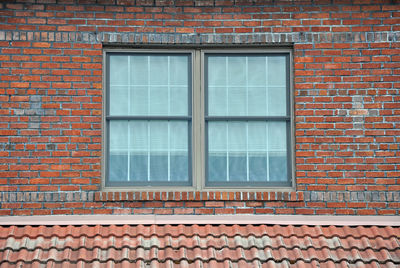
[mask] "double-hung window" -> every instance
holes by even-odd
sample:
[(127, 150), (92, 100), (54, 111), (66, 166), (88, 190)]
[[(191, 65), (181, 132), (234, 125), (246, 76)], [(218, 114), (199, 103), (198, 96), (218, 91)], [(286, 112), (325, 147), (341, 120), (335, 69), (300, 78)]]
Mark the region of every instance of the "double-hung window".
[(105, 187), (123, 188), (128, 190), (179, 189), (203, 190), (208, 189), (252, 189), (286, 187), (292, 187), (291, 126), (290, 65), (290, 51), (230, 50), (192, 49), (194, 50), (106, 50), (105, 86), (106, 90), (105, 105), (104, 165), (103, 174)]

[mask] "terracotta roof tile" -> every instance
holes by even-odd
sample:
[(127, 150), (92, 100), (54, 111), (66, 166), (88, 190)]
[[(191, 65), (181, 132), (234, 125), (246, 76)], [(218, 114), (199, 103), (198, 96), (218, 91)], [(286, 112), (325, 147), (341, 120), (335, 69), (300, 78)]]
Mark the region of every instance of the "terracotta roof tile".
[(400, 227), (360, 226), (356, 227), (338, 226), (250, 225), (114, 225), (70, 226), (0, 226), (0, 267), (24, 266), (43, 267), (96, 267), (240, 267), (400, 267)]

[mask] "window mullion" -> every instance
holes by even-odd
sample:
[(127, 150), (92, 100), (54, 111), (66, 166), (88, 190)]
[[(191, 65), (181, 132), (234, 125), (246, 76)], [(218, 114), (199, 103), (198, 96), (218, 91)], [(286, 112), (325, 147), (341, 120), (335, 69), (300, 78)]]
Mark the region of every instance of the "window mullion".
[[(229, 79), (228, 75), (229, 71), (229, 62), (227, 56), (225, 59), (225, 65), (226, 70), (225, 74), (226, 88), (226, 114), (229, 115)], [(229, 182), (229, 176), (230, 178), (229, 169), (229, 122), (226, 122), (226, 166), (227, 182)]]
[[(168, 152), (167, 150), (167, 180), (170, 181), (171, 165), (171, 161), (170, 156), (171, 158), (171, 154), (170, 149), (171, 151), (170, 144), (170, 121), (168, 121), (167, 124), (168, 133), (167, 148)], [(170, 114), (170, 108), (171, 110), (170, 103), (170, 89), (171, 91), (170, 84), (170, 58), (168, 55), (167, 60), (167, 96), (168, 102), (167, 100), (168, 110), (168, 117)]]
[[(270, 179), (270, 174), (269, 170), (270, 170), (269, 151), (269, 126), (267, 122), (266, 127), (266, 162), (267, 169), (266, 167), (267, 177), (267, 181), (271, 180)], [(268, 57), (266, 57), (265, 60), (265, 69), (266, 95), (266, 114), (269, 114), (269, 91), (268, 68)]]
[(152, 121), (147, 121), (147, 153), (147, 181), (150, 182), (150, 156), (151, 152), (150, 148), (151, 134), (150, 122)]
[(171, 161), (170, 156), (171, 158), (171, 154), (170, 149), (171, 151), (170, 144), (170, 123), (168, 120), (167, 125), (168, 133), (167, 148), (168, 152), (167, 153), (168, 157), (167, 155), (167, 167), (168, 173), (167, 180), (170, 181), (170, 175), (171, 171), (170, 169)]
[[(147, 137), (148, 135), (147, 144), (147, 181), (150, 182), (150, 178), (151, 150), (150, 146), (151, 140), (151, 134), (150, 121), (147, 121)], [(148, 78), (147, 87), (147, 115), (150, 115), (151, 108), (150, 110), (151, 101), (150, 99), (151, 97), (151, 85), (150, 83), (151, 79), (150, 74), (151, 76), (150, 65), (150, 56), (147, 56), (147, 80)]]
[(204, 173), (205, 167), (204, 154), (204, 150), (206, 146), (205, 139), (205, 125), (204, 116), (205, 110), (204, 103), (205, 105), (204, 84), (204, 56), (201, 50), (195, 50), (192, 54), (192, 117), (192, 174), (193, 184), (196, 189), (199, 190), (204, 186)]
[[(130, 142), (131, 138), (130, 127), (130, 122), (129, 120), (127, 121), (128, 127), (128, 136), (127, 147), (128, 145), (127, 151), (128, 149), (127, 156), (127, 181), (130, 181), (130, 152), (131, 146)], [(132, 93), (130, 91), (131, 87), (131, 72), (130, 68), (131, 64), (130, 62), (131, 58), (132, 57), (128, 56), (128, 114), (131, 114), (130, 100), (131, 100), (130, 94)]]

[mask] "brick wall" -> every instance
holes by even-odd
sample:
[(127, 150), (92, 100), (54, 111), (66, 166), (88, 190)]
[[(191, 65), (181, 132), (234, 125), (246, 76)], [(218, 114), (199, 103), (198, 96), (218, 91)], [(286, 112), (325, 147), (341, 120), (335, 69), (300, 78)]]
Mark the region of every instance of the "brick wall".
[[(400, 4), (396, 1), (339, 1), (205, 0), (22, 0), (18, 1), (1, 1), (0, 7), (0, 215), (87, 214), (255, 214), (306, 214), (399, 215), (400, 201)], [(105, 45), (123, 46), (130, 44), (240, 44), (292, 45), (294, 53), (294, 91), (295, 101), (296, 191), (288, 193), (274, 192), (155, 192), (101, 193), (101, 125), (102, 103), (102, 50)]]

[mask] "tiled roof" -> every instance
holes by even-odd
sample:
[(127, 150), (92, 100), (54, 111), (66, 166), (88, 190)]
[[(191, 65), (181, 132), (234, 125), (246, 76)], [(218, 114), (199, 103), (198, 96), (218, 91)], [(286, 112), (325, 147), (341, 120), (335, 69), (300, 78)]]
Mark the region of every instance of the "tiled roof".
[(68, 225), (66, 226), (0, 226), (0, 267), (149, 267), (400, 267), (400, 227), (359, 226), (355, 227), (343, 226), (243, 225), (112, 225), (76, 226)]

